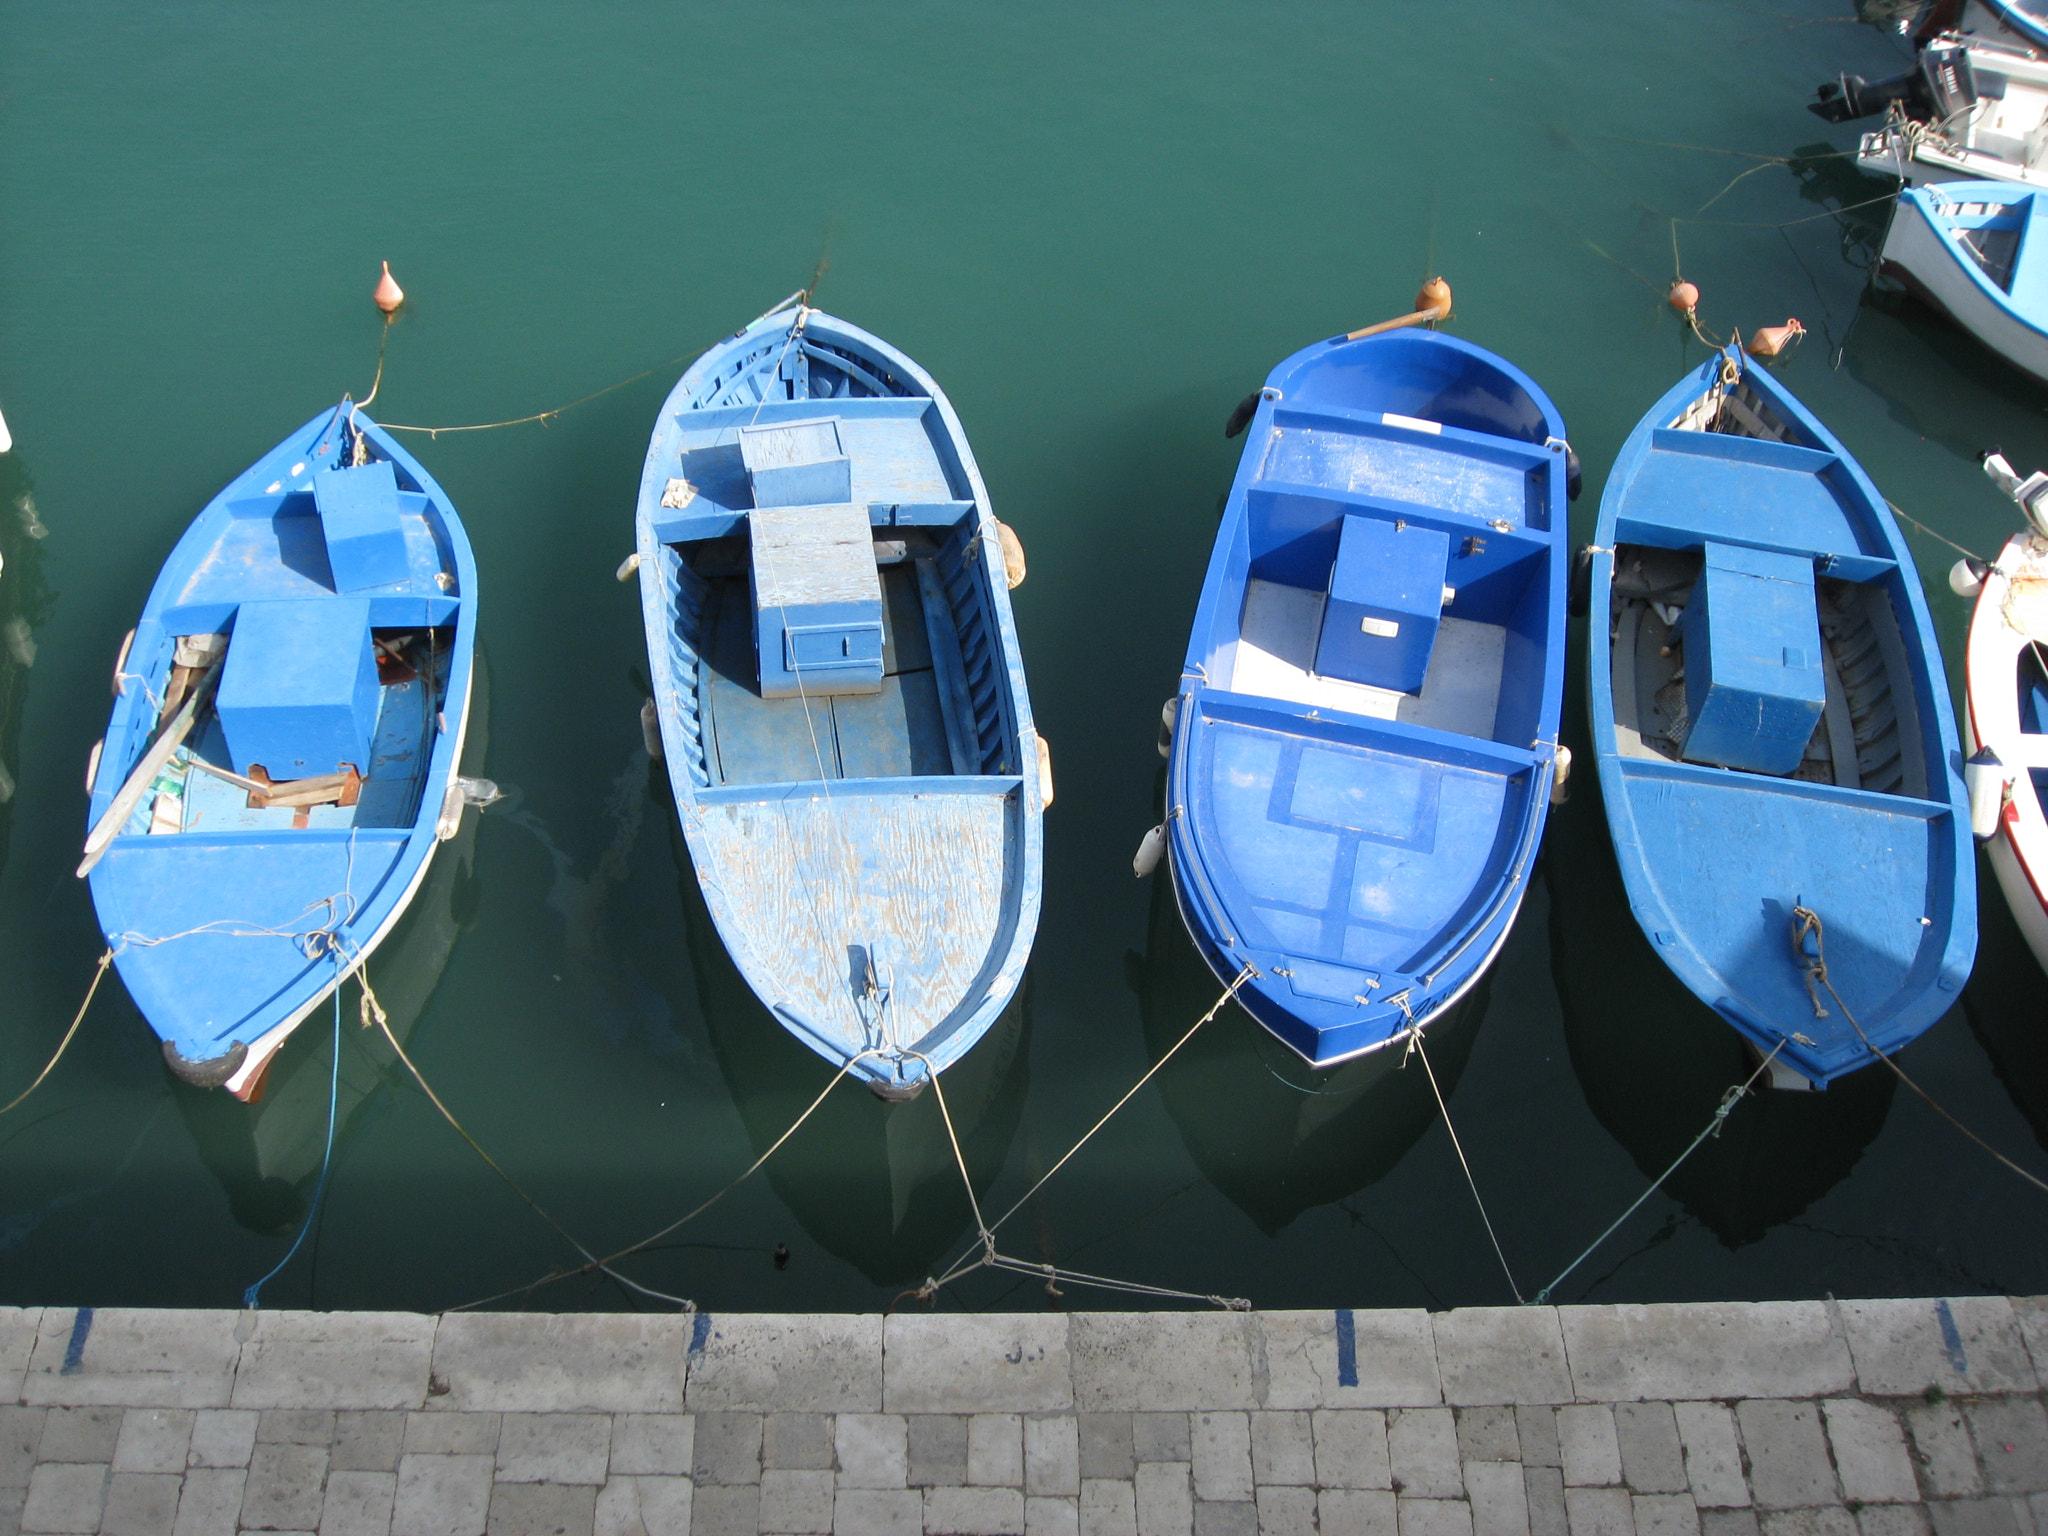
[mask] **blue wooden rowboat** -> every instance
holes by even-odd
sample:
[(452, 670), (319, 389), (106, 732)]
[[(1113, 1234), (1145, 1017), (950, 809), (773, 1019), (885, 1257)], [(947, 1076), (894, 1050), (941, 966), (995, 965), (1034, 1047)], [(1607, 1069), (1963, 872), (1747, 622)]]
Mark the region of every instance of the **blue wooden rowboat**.
[(802, 305), (763, 317), (700, 357), (670, 393), (650, 442), (636, 510), (636, 552), (656, 714), (683, 831), (713, 922), (743, 976), (780, 1023), (813, 1050), (887, 1097), (911, 1097), (980, 1039), (1020, 984), (1041, 902), (1042, 807), (1052, 798), (1046, 748), (1033, 727), (996, 520), (957, 415), (934, 381), (900, 351), (853, 326)]
[(1958, 181), (1901, 189), (1881, 252), (1880, 277), (1904, 286), (2021, 370), (2048, 382), (2048, 192), (1998, 181)]
[[(1602, 793), (1630, 906), (1653, 947), (1680, 979), (1749, 1041), (1780, 1087), (1820, 1087), (1874, 1059), (1864, 1037), (1887, 1053), (1914, 1039), (1957, 1001), (1974, 955), (1976, 878), (1957, 730), (1927, 606), (1908, 550), (1878, 491), (1840, 443), (1768, 373), (1734, 347), (1683, 378), (1634, 428), (1605, 487), (1588, 568), (1590, 705)], [(1855, 1017), (1810, 990), (1795, 942), (1794, 908), (1805, 906), (1823, 921), (1828, 978)]]
[(1207, 964), (1226, 982), (1250, 972), (1237, 997), (1254, 1017), (1312, 1064), (1323, 1067), (1390, 1043), (1444, 1012), (1483, 974), (1505, 938), (1523, 896), (1549, 802), (1561, 703), (1569, 447), (1560, 415), (1528, 376), (1482, 349), (1431, 331), (1319, 342), (1279, 364), (1261, 392), (1209, 564), (1173, 716), (1166, 836), (1179, 908)]
[(93, 830), (82, 867), (117, 968), (178, 1077), (249, 1099), (260, 1093), (266, 1066), (300, 1022), (384, 939), (420, 885), (437, 844), (459, 830), (466, 783), (456, 776), (468, 715), (475, 616), (475, 568), (467, 537), (445, 493), (398, 444), (346, 400), (306, 424), (235, 479), (203, 509), (170, 553), (115, 667), (116, 705), (88, 772)]

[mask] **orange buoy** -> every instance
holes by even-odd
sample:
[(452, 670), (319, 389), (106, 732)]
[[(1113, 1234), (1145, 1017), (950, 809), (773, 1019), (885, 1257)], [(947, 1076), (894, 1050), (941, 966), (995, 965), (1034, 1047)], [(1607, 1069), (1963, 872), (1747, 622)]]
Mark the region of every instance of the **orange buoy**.
[(1746, 349), (1753, 357), (1768, 358), (1777, 356), (1799, 337), (1805, 335), (1805, 327), (1795, 318), (1788, 318), (1784, 325), (1760, 328), (1754, 331), (1749, 339)]
[(391, 274), (388, 261), (382, 263), (382, 275), (373, 295), (374, 301), (379, 309), (388, 316), (396, 312), (404, 303), (405, 293)]
[(1667, 302), (1674, 311), (1689, 317), (1695, 312), (1700, 296), (1697, 286), (1679, 278), (1671, 286), (1667, 295)]
[(1450, 285), (1440, 276), (1436, 276), (1425, 282), (1418, 293), (1414, 309), (1419, 312), (1436, 309), (1435, 319), (1441, 319), (1449, 316), (1452, 300)]
[(1391, 330), (1419, 324), (1433, 324), (1448, 317), (1451, 307), (1451, 288), (1440, 275), (1427, 280), (1417, 294), (1414, 310), (1405, 315), (1364, 327), (1346, 334), (1346, 340), (1357, 340)]

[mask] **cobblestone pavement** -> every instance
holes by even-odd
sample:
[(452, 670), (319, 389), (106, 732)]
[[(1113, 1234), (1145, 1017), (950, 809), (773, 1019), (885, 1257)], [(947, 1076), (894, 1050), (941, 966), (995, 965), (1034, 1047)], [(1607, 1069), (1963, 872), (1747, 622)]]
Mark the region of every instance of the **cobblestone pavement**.
[(2048, 1300), (1934, 1300), (1349, 1312), (881, 1316), (414, 1314), (0, 1309), (0, 1536), (234, 1536), (241, 1531), (353, 1536), (1523, 1536), (2048, 1536)]

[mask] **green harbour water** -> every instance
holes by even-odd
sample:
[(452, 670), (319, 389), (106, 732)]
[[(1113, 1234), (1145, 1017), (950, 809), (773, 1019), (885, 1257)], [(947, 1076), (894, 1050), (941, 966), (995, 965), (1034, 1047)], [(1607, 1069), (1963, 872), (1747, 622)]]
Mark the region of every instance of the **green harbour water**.
[[(817, 303), (905, 348), (950, 394), (1031, 573), (1014, 598), (1036, 714), (1056, 762), (1043, 919), (1022, 998), (945, 1085), (985, 1208), (1006, 1211), (1217, 997), (1163, 890), (1129, 873), (1160, 791), (1156, 742), (1236, 451), (1221, 423), (1275, 362), (1310, 341), (1404, 311), (1429, 272), (1454, 285), (1453, 331), (1528, 369), (1560, 405), (1586, 470), (1574, 541), (1588, 536), (1607, 466), (1636, 419), (1703, 351), (1661, 302), (1679, 264), (1715, 333), (1800, 318), (1811, 332), (1782, 373), (1900, 507), (1965, 548), (1992, 555), (2016, 523), (1973, 462), (1994, 442), (2023, 470), (2048, 464), (2048, 397), (1924, 311), (1873, 305), (1863, 290), (1888, 207), (1804, 102), (1838, 68), (1878, 77), (1905, 68), (1905, 44), (1832, 0), (1585, 0), (1575, 5), (864, 3), (331, 5), (0, 1), (0, 405), (16, 439), (0, 483), (0, 1101), (31, 1079), (65, 1032), (103, 946), (77, 865), (87, 751), (106, 726), (113, 655), (179, 531), (225, 481), (326, 403), (370, 389), (381, 327), (369, 293), (386, 258), (411, 298), (389, 333), (378, 420), (448, 426), (527, 416), (650, 372), (542, 424), (410, 441), (462, 512), (482, 571), (473, 765), (508, 793), (440, 855), (415, 910), (369, 968), (417, 1063), (468, 1129), (545, 1208), (598, 1252), (639, 1240), (722, 1188), (771, 1144), (830, 1077), (753, 1002), (709, 931), (637, 719), (645, 664), (635, 590), (614, 583), (653, 413), (690, 355), (822, 272)], [(1017, 1257), (1268, 1307), (1470, 1305), (1513, 1300), (1420, 1066), (1374, 1060), (1315, 1079), (1235, 1011), (1212, 1023), (1002, 1230)], [(1565, 725), (1583, 765), (1492, 978), (1432, 1039), (1432, 1060), (1515, 1282), (1530, 1296), (1575, 1257), (1697, 1133), (1745, 1066), (1733, 1034), (1692, 1002), (1645, 946), (1622, 899), (1585, 742), (1582, 644), (1575, 640)], [(51, 1080), (0, 1125), (0, 1302), (231, 1306), (290, 1246), (320, 1167), (332, 1022), (309, 1019), (252, 1109), (174, 1085), (119, 981), (110, 979)], [(1874, 1069), (1821, 1095), (1753, 1100), (1555, 1294), (1598, 1302), (2048, 1291), (2048, 1204)], [(969, 1247), (974, 1228), (932, 1096), (892, 1109), (845, 1085), (758, 1176), (628, 1267), (636, 1279), (718, 1310), (877, 1310)], [(341, 1118), (322, 1219), (264, 1305), (442, 1309), (526, 1285), (575, 1256), (365, 1042), (347, 992)], [(2048, 1169), (2048, 989), (1986, 871), (1976, 978), (1903, 1065), (1974, 1130), (2032, 1169)], [(1969, 612), (1943, 580), (1955, 551), (1911, 533), (1955, 684)], [(568, 1309), (658, 1305), (581, 1276), (500, 1303)], [(1052, 1305), (1038, 1278), (976, 1273), (941, 1306)], [(1146, 1304), (1069, 1285), (1060, 1306)]]

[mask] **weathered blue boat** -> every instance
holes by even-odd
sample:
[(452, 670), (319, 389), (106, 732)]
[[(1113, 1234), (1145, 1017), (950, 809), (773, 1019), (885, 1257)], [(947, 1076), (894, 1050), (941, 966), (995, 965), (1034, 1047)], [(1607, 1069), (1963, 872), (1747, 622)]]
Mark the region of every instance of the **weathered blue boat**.
[(1441, 1014), (1483, 974), (1506, 937), (1527, 886), (1555, 772), (1562, 683), (1569, 447), (1560, 415), (1528, 376), (1479, 347), (1430, 331), (1318, 342), (1278, 365), (1260, 393), (1201, 594), (1172, 721), (1166, 838), (1179, 908), (1204, 958), (1253, 1016), (1312, 1064), (1323, 1067), (1392, 1042)]
[[(1588, 568), (1590, 707), (1603, 798), (1631, 909), (1653, 947), (1683, 982), (1749, 1041), (1779, 1087), (1820, 1087), (1913, 1040), (1957, 1001), (1974, 957), (1976, 878), (1957, 729), (1924, 596), (1908, 550), (1879, 492), (1837, 439), (1770, 374), (1732, 346), (1678, 382), (1634, 428), (1605, 487)], [(1809, 971), (1817, 947), (1852, 1022)], [(1819, 945), (1794, 916), (1802, 907), (1822, 921)]]
[(419, 887), (437, 844), (459, 830), (466, 781), (457, 778), (471, 689), (476, 573), (467, 537), (446, 494), (394, 440), (346, 400), (304, 425), (235, 479), (203, 509), (172, 550), (115, 665), (113, 718), (88, 771), (92, 829), (82, 867), (117, 968), (178, 1077), (249, 1099), (260, 1093), (267, 1065), (300, 1022), (382, 942)]
[(1995, 181), (1935, 182), (1900, 190), (1881, 253), (1880, 279), (1901, 284), (2021, 370), (2048, 381), (2048, 194), (2030, 187)]
[(1008, 592), (1000, 531), (956, 413), (932, 379), (899, 350), (853, 326), (801, 304), (764, 316), (699, 358), (668, 396), (650, 443), (636, 510), (636, 554), (659, 736), (690, 855), (719, 935), (756, 995), (795, 1037), (887, 1098), (910, 1097), (980, 1040), (1020, 984), (1042, 897), (1042, 812), (1052, 793), (1046, 748), (1033, 726)]

